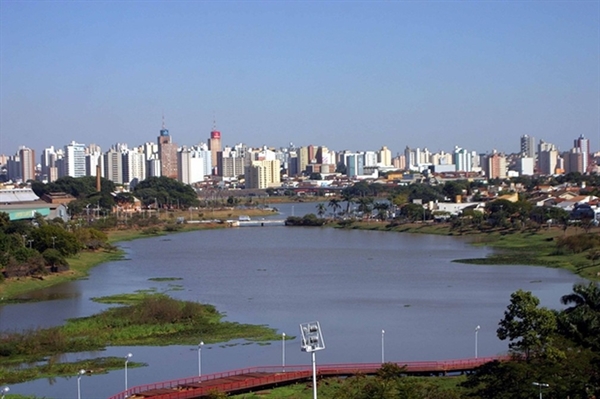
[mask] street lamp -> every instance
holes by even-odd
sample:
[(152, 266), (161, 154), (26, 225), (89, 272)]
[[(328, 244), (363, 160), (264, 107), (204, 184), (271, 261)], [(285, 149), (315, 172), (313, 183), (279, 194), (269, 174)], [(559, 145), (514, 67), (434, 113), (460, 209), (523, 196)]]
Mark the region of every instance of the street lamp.
[(28, 240), (29, 246), (30, 250), (32, 247), (32, 242), (35, 240), (30, 239)]
[(129, 359), (133, 356), (132, 353), (128, 353), (125, 357), (125, 397), (128, 397), (128, 367), (127, 369)]
[(198, 346), (198, 375), (200, 380), (202, 373), (202, 369), (201, 354), (202, 346), (205, 344), (203, 343), (205, 342), (201, 341)]
[(384, 338), (385, 334), (385, 330), (382, 329), (381, 332), (381, 363), (383, 364), (385, 361), (385, 357), (384, 342), (385, 344)]
[(53, 249), (55, 249), (55, 244), (56, 236), (52, 236), (51, 238), (52, 238), (53, 245)]
[(317, 399), (316, 363), (316, 357), (315, 352), (319, 350), (325, 349), (325, 346), (320, 325), (318, 321), (317, 321), (300, 324), (300, 330), (302, 335), (301, 348), (302, 351), (311, 353), (312, 357), (313, 385), (313, 399)]
[(532, 385), (540, 387), (539, 388), (539, 398), (542, 399), (542, 388), (546, 388), (549, 387), (549, 384), (545, 383), (533, 382)]
[(86, 374), (86, 370), (81, 369), (78, 373), (77, 381), (77, 385), (78, 399), (81, 399), (81, 389), (80, 382), (82, 375)]
[(285, 372), (285, 339), (286, 335), (284, 331), (282, 334), (282, 371)]
[(478, 356), (478, 331), (480, 330), (480, 326), (478, 324), (475, 329), (475, 357), (477, 360)]
[(0, 399), (4, 399), (5, 395), (10, 391), (10, 388), (8, 386), (4, 386), (0, 392), (3, 394), (1, 395)]

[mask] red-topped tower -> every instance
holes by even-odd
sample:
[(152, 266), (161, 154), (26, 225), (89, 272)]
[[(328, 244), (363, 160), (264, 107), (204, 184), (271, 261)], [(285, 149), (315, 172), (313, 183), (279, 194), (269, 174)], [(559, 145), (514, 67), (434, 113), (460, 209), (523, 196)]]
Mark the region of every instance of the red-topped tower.
[(218, 152), (222, 151), (221, 137), (221, 133), (216, 128), (216, 124), (217, 123), (213, 122), (213, 128), (210, 134), (210, 138), (208, 141), (208, 146), (211, 153), (211, 163), (212, 171), (213, 175), (217, 175), (217, 162), (218, 156), (217, 158)]

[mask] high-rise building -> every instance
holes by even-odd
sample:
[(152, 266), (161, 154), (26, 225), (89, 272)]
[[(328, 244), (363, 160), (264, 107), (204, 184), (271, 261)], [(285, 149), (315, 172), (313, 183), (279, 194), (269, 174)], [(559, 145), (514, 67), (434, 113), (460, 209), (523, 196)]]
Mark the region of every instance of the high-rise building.
[(584, 174), (586, 170), (584, 166), (584, 162), (585, 156), (580, 150), (580, 148), (574, 148), (569, 151), (561, 154), (564, 164), (564, 173), (574, 173), (576, 172)]
[(281, 181), (280, 178), (280, 161), (276, 159), (277, 160), (270, 160), (252, 161), (250, 165), (245, 168), (245, 188), (257, 188), (262, 189), (279, 186)]
[(456, 146), (454, 151), (453, 158), (454, 164), (456, 168), (456, 171), (471, 172), (473, 169), (473, 154), (465, 149)]
[(49, 168), (54, 166), (56, 155), (55, 151), (53, 146), (44, 149), (40, 157), (41, 164), (41, 168), (42, 180), (46, 180), (51, 181), (49, 178)]
[(346, 166), (346, 175), (349, 177), (355, 177), (364, 175), (364, 153), (349, 153), (345, 155), (345, 160), (344, 162)]
[(535, 137), (527, 135), (523, 135), (520, 139), (520, 152), (522, 156), (531, 158), (536, 159), (537, 155), (537, 149), (535, 145)]
[(211, 153), (211, 168), (213, 169), (210, 174), (219, 175), (219, 171), (217, 170), (218, 166), (218, 154), (221, 150), (222, 152), (221, 132), (216, 129), (216, 124), (214, 124), (213, 129), (210, 133), (210, 137), (208, 141), (208, 147)]
[(581, 134), (580, 137), (574, 140), (574, 147), (577, 151), (582, 154), (582, 160), (583, 164), (582, 165), (583, 169), (582, 173), (587, 172), (591, 153), (590, 150), (590, 144), (589, 139), (584, 138)]
[(21, 177), (23, 182), (26, 182), (30, 180), (35, 180), (35, 151), (32, 149), (23, 146), (19, 148), (19, 152), (21, 171)]
[(297, 152), (298, 164), (298, 175), (304, 173), (307, 167), (307, 166), (310, 162), (309, 155), (309, 151), (308, 147), (300, 147)]
[(124, 183), (131, 183), (135, 179), (141, 181), (146, 179), (146, 164), (145, 155), (137, 148), (133, 148), (135, 149), (121, 151), (122, 156), (123, 174), (123, 179)]
[(383, 146), (378, 152), (378, 163), (382, 166), (387, 167), (392, 165), (392, 154), (390, 150), (385, 146)]
[(64, 172), (66, 176), (70, 176), (76, 178), (81, 177), (86, 175), (85, 149), (85, 145), (73, 141), (69, 144), (64, 146), (64, 162), (65, 170)]
[(492, 154), (486, 157), (485, 168), (486, 176), (491, 179), (498, 178), (502, 179), (507, 177), (506, 157), (502, 154), (498, 153), (494, 150)]
[(184, 146), (178, 153), (178, 166), (179, 180), (183, 183), (190, 184), (203, 181), (206, 175), (210, 175), (211, 163), (211, 155), (210, 151), (196, 147), (188, 148)]
[(117, 184), (123, 184), (123, 166), (122, 155), (120, 151), (113, 147), (108, 151), (104, 155), (104, 175), (107, 179), (112, 181)]
[(158, 157), (160, 161), (161, 176), (177, 179), (178, 178), (177, 163), (177, 145), (173, 143), (168, 131), (165, 126), (164, 119), (163, 117), (162, 129), (161, 127), (160, 133), (157, 139), (158, 145)]

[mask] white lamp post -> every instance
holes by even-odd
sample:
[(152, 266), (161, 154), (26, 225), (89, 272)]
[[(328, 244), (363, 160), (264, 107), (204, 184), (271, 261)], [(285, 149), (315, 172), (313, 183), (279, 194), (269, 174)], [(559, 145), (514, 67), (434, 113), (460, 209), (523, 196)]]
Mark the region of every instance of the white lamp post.
[(81, 389), (80, 382), (82, 375), (83, 375), (87, 372), (85, 370), (81, 369), (78, 373), (77, 381), (77, 385), (78, 399), (81, 399)]
[(128, 353), (125, 357), (125, 397), (128, 397), (128, 363), (129, 359), (133, 356), (132, 353)]
[(286, 335), (284, 331), (282, 334), (282, 371), (285, 372), (285, 339)]
[(478, 331), (480, 330), (480, 326), (478, 324), (475, 329), (475, 357), (477, 360), (478, 356)]
[(303, 351), (311, 353), (312, 357), (313, 381), (313, 399), (317, 399), (316, 363), (316, 359), (315, 352), (324, 349), (325, 347), (319, 322), (317, 321), (300, 324), (300, 328), (302, 336), (301, 349)]
[(542, 388), (546, 388), (549, 387), (549, 384), (545, 383), (533, 382), (532, 385), (540, 387), (539, 388), (539, 398), (542, 399), (543, 397), (542, 392)]
[(1, 395), (0, 399), (4, 399), (5, 395), (10, 391), (10, 388), (8, 386), (4, 386), (0, 392), (3, 394)]
[(205, 342), (201, 341), (198, 346), (198, 372), (199, 380), (200, 380), (202, 373), (202, 367), (201, 354), (202, 346), (205, 344), (203, 343)]
[(385, 334), (385, 330), (382, 329), (381, 334), (381, 362), (382, 364), (385, 363), (385, 357), (384, 342), (385, 344), (384, 338)]

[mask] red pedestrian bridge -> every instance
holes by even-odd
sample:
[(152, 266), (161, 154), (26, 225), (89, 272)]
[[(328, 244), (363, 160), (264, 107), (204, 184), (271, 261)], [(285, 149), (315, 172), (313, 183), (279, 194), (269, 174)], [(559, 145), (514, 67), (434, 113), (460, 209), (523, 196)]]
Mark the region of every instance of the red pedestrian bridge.
[[(270, 388), (305, 381), (312, 380), (312, 365), (288, 365), (284, 366), (271, 366), (253, 367), (174, 380), (154, 383), (134, 387), (110, 397), (109, 399), (197, 399), (206, 398), (212, 391), (218, 391), (230, 394), (236, 394)], [(405, 373), (413, 375), (445, 375), (449, 373), (459, 373), (471, 371), (488, 362), (496, 360), (504, 361), (509, 359), (509, 356), (497, 356), (452, 360), (432, 361), (394, 362), (400, 367), (405, 367)], [(330, 364), (317, 366), (317, 377), (350, 376), (360, 374), (364, 375), (375, 374), (381, 367), (381, 363), (357, 363), (353, 364)]]

